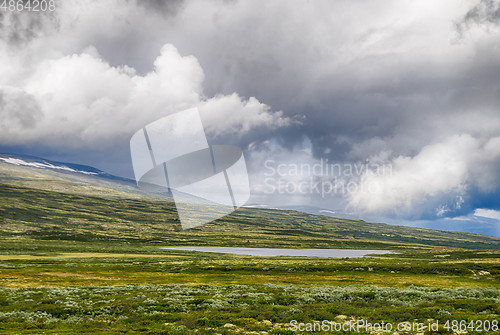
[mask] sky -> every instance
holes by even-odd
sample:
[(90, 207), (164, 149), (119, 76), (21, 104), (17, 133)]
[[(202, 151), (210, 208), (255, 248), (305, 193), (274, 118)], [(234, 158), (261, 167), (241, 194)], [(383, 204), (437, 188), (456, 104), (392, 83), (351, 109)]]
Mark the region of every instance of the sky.
[(164, 116), (197, 106), (210, 144), (233, 144), (243, 149), (251, 181), (251, 203), (273, 206), (311, 205), (366, 218), (397, 221), (440, 220), (477, 216), (499, 220), (500, 216), (500, 0), (433, 0), (245, 1), (180, 1), (77, 1), (56, 1), (54, 12), (0, 12), (0, 151), (26, 154), (62, 161), (90, 165), (120, 176), (133, 178), (129, 146), (131, 136), (140, 128)]

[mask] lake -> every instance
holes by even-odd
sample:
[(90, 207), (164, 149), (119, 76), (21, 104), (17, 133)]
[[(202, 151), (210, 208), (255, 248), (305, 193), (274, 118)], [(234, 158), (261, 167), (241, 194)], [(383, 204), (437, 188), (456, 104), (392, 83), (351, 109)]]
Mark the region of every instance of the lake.
[(369, 254), (388, 254), (393, 252), (386, 250), (374, 250), (352, 249), (291, 249), (269, 248), (254, 248), (232, 247), (196, 247), (187, 246), (183, 247), (161, 247), (161, 249), (173, 250), (205, 252), (222, 253), (241, 255), (260, 256), (264, 257), (285, 256), (308, 257), (340, 258), (350, 257), (348, 258), (363, 257)]

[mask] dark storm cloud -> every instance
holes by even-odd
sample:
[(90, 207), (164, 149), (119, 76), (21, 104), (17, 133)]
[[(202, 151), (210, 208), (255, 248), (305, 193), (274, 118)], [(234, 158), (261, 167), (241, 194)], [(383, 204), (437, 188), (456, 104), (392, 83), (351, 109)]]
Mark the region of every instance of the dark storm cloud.
[(10, 11), (4, 13), (0, 11), (0, 23), (1, 27), (0, 32), (1, 39), (5, 42), (18, 47), (26, 46), (29, 42), (40, 37), (48, 29), (52, 29), (57, 26), (57, 22), (55, 13), (49, 11), (41, 13), (26, 11)]
[(463, 19), (458, 25), (459, 31), (462, 32), (466, 29), (472, 25), (482, 25), (490, 23), (496, 25), (500, 25), (500, 1), (496, 0), (482, 0), (467, 12)]
[(150, 11), (154, 13), (159, 13), (165, 15), (174, 15), (178, 13), (182, 8), (182, 7), (186, 0), (149, 0), (145, 1), (137, 0), (132, 1), (138, 5), (138, 6), (143, 7)]
[(20, 90), (9, 88), (0, 88), (0, 130), (5, 133), (14, 131), (15, 129), (21, 137), (25, 131), (33, 127), (43, 118), (43, 114), (37, 100), (32, 96)]
[[(230, 87), (245, 95), (254, 95), (275, 108), (284, 111), (288, 116), (305, 115), (302, 128), (292, 134), (278, 133), (274, 135), (287, 137), (286, 141), (292, 142), (306, 135), (312, 140), (315, 157), (327, 157), (343, 160), (350, 156), (353, 144), (362, 143), (375, 137), (387, 139), (385, 149), (392, 151), (394, 156), (416, 154), (422, 146), (431, 143), (444, 135), (451, 135), (455, 132), (475, 132), (474, 124), (460, 124), (454, 129), (436, 127), (435, 119), (461, 119), (464, 113), (477, 114), (478, 121), (487, 119), (490, 111), (498, 106), (499, 73), (500, 57), (494, 47), (494, 38), (477, 45), (470, 41), (470, 49), (477, 54), (470, 60), (461, 59), (460, 46), (453, 46), (453, 24), (451, 19), (447, 30), (436, 31), (435, 35), (442, 35), (443, 44), (425, 43), (418, 34), (401, 37), (400, 46), (420, 39), (421, 47), (413, 50), (398, 52), (396, 43), (393, 48), (383, 46), (374, 53), (364, 50), (362, 45), (352, 45), (351, 59), (340, 66), (325, 67), (318, 77), (311, 73), (317, 65), (331, 60), (307, 54), (306, 40), (298, 37), (287, 47), (273, 51), (258, 49), (258, 56), (246, 55), (240, 51), (251, 47), (244, 42), (238, 42), (244, 46), (236, 49), (237, 42), (229, 41), (220, 62), (214, 62), (207, 77), (208, 85), (224, 90)], [(253, 56), (269, 63), (268, 71), (252, 71)], [(449, 49), (449, 55), (442, 59), (428, 51), (434, 49)], [(292, 30), (286, 34), (272, 37), (278, 40), (294, 35)], [(489, 20), (495, 19), (495, 9), (492, 14), (485, 17)], [(269, 40), (265, 45), (272, 49), (273, 42)], [(203, 65), (204, 55), (201, 51), (200, 60)], [(231, 69), (226, 72), (215, 69)], [(245, 40), (251, 40), (251, 34)]]
[[(234, 25), (207, 37), (202, 30), (190, 40), (173, 36), (176, 45), (196, 55), (206, 72), (205, 89), (208, 95), (218, 92), (229, 94), (236, 91), (245, 96), (254, 96), (290, 117), (304, 117), (302, 127), (291, 133), (286, 129), (273, 133), (278, 137), (283, 137), (286, 143), (301, 142), (303, 136), (308, 136), (313, 141), (315, 157), (322, 157), (327, 151), (339, 159), (346, 159), (352, 143), (366, 140), (374, 136), (389, 136), (394, 133), (401, 120), (411, 120), (414, 113), (421, 113), (424, 106), (417, 99), (418, 94), (429, 96), (429, 92), (438, 93), (442, 84), (450, 79), (441, 77), (438, 66), (419, 61), (418, 56), (413, 59), (403, 59), (409, 55), (398, 55), (389, 49), (377, 51), (377, 55), (364, 54), (363, 45), (349, 45), (352, 36), (342, 36), (343, 28), (334, 23), (325, 42), (315, 41), (320, 35), (310, 35), (309, 29), (317, 23), (310, 22), (305, 24), (297, 18), (284, 13), (285, 22), (268, 23), (265, 9), (257, 14), (249, 9), (247, 16), (233, 18)], [(347, 47), (353, 49), (341, 65), (328, 65), (336, 62), (336, 52), (328, 50), (337, 47), (341, 49)], [(330, 18), (322, 13), (315, 18), (318, 25), (327, 25)], [(359, 32), (367, 41), (375, 29)], [(220, 14), (216, 28), (224, 28), (224, 23)], [(250, 141), (260, 139), (262, 134), (256, 134)], [(424, 79), (426, 70), (432, 77)], [(351, 24), (358, 24), (353, 15)], [(275, 12), (273, 7), (269, 14)]]

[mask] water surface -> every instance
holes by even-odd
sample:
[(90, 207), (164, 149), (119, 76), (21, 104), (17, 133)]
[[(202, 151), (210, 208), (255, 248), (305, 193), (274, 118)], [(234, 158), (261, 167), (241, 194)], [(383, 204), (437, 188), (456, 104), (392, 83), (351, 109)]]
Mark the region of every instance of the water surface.
[(369, 254), (388, 254), (393, 252), (386, 250), (375, 250), (353, 249), (291, 249), (269, 248), (254, 248), (232, 247), (198, 247), (186, 246), (184, 247), (162, 247), (161, 249), (204, 252), (225, 253), (239, 255), (262, 256), (266, 257), (279, 256), (319, 257), (334, 258), (342, 258), (347, 257), (351, 258), (358, 257), (362, 257)]

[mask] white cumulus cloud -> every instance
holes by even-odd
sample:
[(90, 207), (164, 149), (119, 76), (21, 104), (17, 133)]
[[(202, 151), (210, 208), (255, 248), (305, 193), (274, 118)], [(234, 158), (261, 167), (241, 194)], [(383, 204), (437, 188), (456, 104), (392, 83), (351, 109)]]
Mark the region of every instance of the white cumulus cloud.
[(287, 125), (289, 121), (279, 112), (273, 113), (268, 106), (254, 98), (244, 99), (237, 94), (227, 95), (220, 95), (210, 99), (204, 96), (203, 91), (204, 72), (195, 56), (181, 56), (176, 48), (170, 44), (165, 44), (154, 62), (153, 71), (141, 76), (132, 68), (125, 66), (113, 66), (101, 58), (95, 48), (89, 47), (84, 52), (41, 61), (33, 72), (27, 76), (20, 87), (0, 87), (2, 107), (0, 111), (0, 122), (3, 130), (0, 134), (0, 142), (11, 144), (27, 144), (37, 141), (61, 147), (91, 147), (105, 142), (111, 145), (117, 140), (121, 140), (149, 122), (161, 117), (190, 107), (199, 106), (209, 129), (221, 132), (244, 134), (256, 127), (273, 128)]
[(428, 145), (422, 148), (419, 153), (413, 156), (399, 156), (385, 163), (383, 173), (372, 170), (367, 170), (360, 179), (358, 188), (349, 195), (350, 206), (365, 212), (385, 212), (402, 214), (434, 208), (436, 216), (441, 216), (451, 211), (460, 209), (464, 201), (463, 197), (470, 188), (477, 188), (491, 192), (496, 190), (495, 183), (491, 183), (497, 174), (493, 171), (500, 161), (499, 149), (491, 142), (499, 140), (482, 140), (466, 134), (450, 136), (441, 142)]

